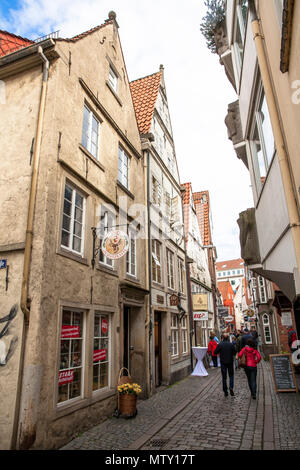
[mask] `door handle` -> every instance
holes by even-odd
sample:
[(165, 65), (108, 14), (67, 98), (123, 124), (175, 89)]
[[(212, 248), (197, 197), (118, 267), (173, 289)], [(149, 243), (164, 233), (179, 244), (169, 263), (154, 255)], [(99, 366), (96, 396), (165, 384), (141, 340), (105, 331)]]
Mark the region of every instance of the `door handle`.
[(132, 351), (134, 350), (134, 347), (132, 346), (131, 345), (129, 349)]

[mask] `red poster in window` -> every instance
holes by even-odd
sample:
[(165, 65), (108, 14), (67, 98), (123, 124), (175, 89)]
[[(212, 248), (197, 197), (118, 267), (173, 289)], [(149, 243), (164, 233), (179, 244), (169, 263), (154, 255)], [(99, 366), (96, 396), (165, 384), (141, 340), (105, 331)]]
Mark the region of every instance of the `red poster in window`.
[(73, 382), (74, 378), (74, 370), (66, 370), (68, 371), (63, 371), (59, 372), (58, 383), (59, 386), (65, 384), (72, 382)]
[(99, 350), (94, 350), (93, 357), (93, 362), (97, 362), (102, 361), (107, 359), (107, 350), (105, 349), (101, 349)]
[(61, 338), (79, 338), (79, 326), (66, 325), (62, 325), (61, 336)]
[(101, 326), (103, 334), (106, 334), (108, 331), (108, 320), (105, 318), (103, 318), (101, 324)]

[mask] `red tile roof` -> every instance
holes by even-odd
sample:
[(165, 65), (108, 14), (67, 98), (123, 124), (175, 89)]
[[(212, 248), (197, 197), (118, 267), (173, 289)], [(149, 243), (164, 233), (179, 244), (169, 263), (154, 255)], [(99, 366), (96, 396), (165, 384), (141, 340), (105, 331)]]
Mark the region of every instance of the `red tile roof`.
[(199, 225), (202, 239), (205, 246), (212, 244), (212, 239), (210, 223), (209, 214), (210, 209), (209, 204), (209, 191), (200, 191), (202, 192), (193, 193), (193, 198)]
[(216, 262), (216, 270), (219, 271), (234, 269), (243, 269), (244, 267), (244, 260), (240, 258), (239, 259), (224, 261)]
[(6, 31), (0, 30), (0, 57), (2, 57), (9, 54), (14, 52), (22, 48), (29, 46), (34, 42), (30, 40), (13, 34)]
[(153, 74), (137, 80), (131, 82), (130, 86), (133, 102), (137, 120), (139, 131), (142, 134), (146, 134), (150, 132), (154, 109), (156, 101), (158, 96), (160, 84), (161, 83), (162, 71)]
[[(230, 282), (228, 281), (218, 281), (217, 286), (219, 291), (222, 296), (223, 300), (223, 305), (228, 306), (233, 306), (233, 301), (232, 296), (234, 296), (234, 292)], [(230, 293), (230, 298), (229, 296)]]
[(90, 29), (71, 38), (57, 38), (56, 40), (58, 41), (75, 42), (86, 37), (87, 36), (95, 32), (109, 24), (111, 24), (115, 21), (111, 20), (105, 20), (107, 21), (103, 24), (97, 26)]

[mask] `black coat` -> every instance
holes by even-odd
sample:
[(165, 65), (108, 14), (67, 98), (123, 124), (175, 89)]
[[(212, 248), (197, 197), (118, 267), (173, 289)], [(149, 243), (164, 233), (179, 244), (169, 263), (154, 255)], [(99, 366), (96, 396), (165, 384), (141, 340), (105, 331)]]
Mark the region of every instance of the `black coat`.
[(232, 364), (236, 351), (235, 346), (228, 340), (220, 342), (214, 352), (215, 355), (220, 354), (220, 362), (224, 364)]

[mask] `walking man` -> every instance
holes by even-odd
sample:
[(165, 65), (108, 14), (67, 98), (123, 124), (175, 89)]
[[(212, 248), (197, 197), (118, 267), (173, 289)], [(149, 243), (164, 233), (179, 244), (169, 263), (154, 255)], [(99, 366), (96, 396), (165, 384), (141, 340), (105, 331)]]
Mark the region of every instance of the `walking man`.
[(218, 344), (217, 348), (215, 349), (214, 354), (220, 354), (221, 371), (222, 375), (223, 385), (223, 389), (225, 397), (229, 396), (228, 395), (227, 378), (227, 370), (229, 377), (229, 387), (230, 395), (234, 397), (234, 390), (233, 392), (234, 384), (234, 367), (233, 362), (235, 355), (236, 351), (235, 347), (229, 340), (229, 334), (224, 332), (222, 342)]

